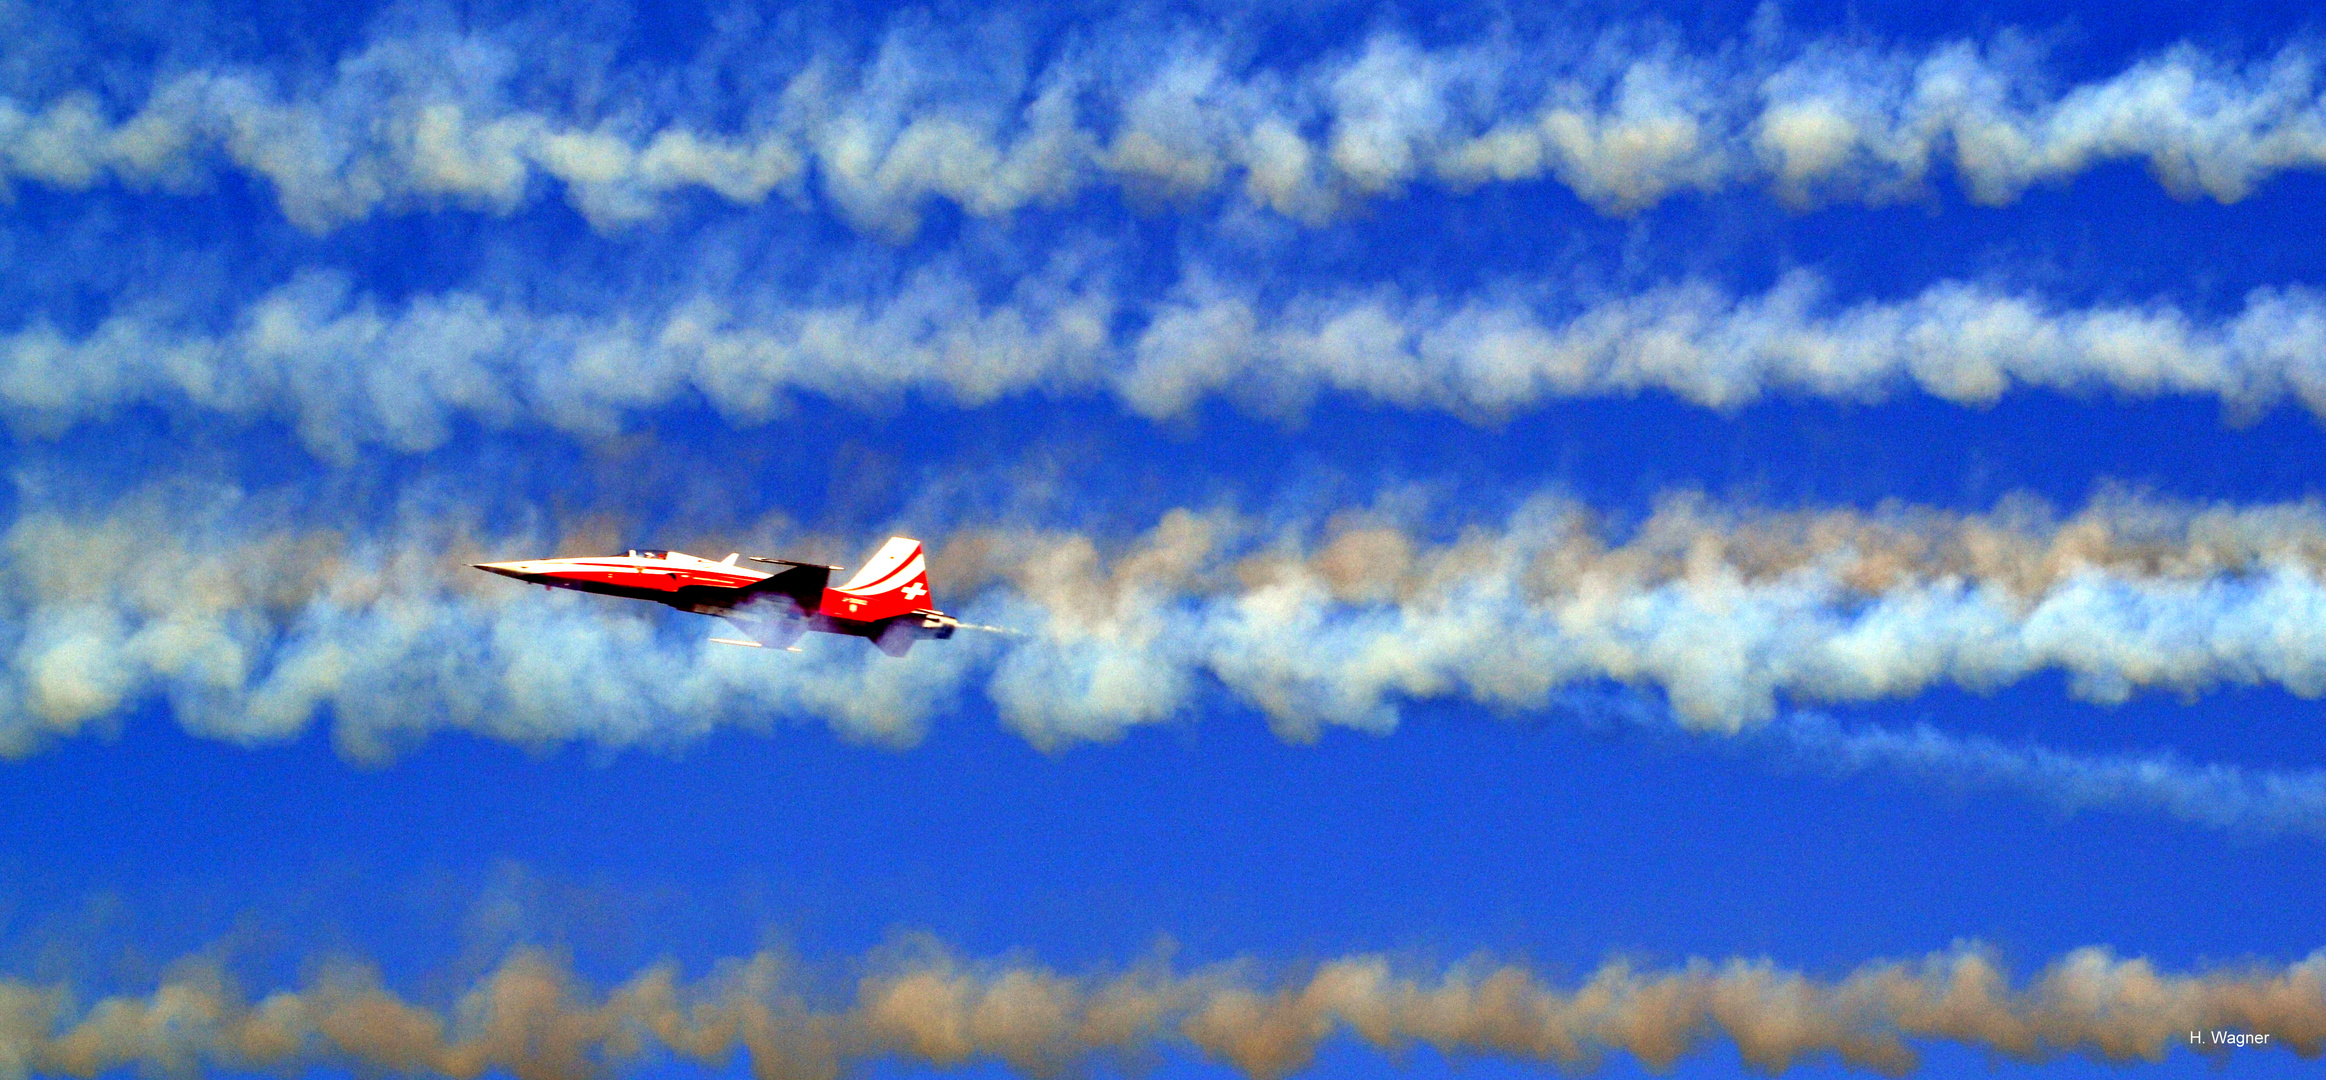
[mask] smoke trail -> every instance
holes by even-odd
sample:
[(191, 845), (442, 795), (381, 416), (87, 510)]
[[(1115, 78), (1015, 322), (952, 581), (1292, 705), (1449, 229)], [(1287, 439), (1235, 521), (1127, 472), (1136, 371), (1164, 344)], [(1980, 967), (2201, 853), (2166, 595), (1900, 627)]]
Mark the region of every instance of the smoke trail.
[(906, 743), (977, 687), (1013, 728), (1043, 747), (1118, 738), (1136, 726), (1172, 720), (1220, 692), (1261, 711), (1284, 738), (1313, 739), (1329, 724), (1387, 732), (1405, 701), (1457, 698), (1508, 711), (1542, 711), (1570, 689), (1614, 682), (1660, 691), (1686, 728), (1731, 734), (1769, 721), (1786, 701), (1860, 701), (1911, 695), (1944, 683), (1985, 689), (2056, 669), (2078, 696), (2109, 703), (2152, 688), (2193, 694), (2223, 684), (2276, 686), (2309, 698), (2326, 692), (2326, 509), (2312, 503), (2235, 508), (2105, 497), (2064, 521), (2022, 502), (1976, 516), (1910, 509), (1784, 513), (1676, 498), (1620, 538), (1574, 503), (1538, 498), (1495, 527), (1440, 544), (1386, 512), (1272, 526), (1225, 512), (1175, 511), (1107, 558), (1090, 536), (1025, 528), (962, 528), (931, 543), (938, 599), (969, 621), (1015, 628), (1025, 636), (965, 635), (897, 663), (833, 641), (781, 662), (718, 647), (636, 605), (518, 587), (465, 568), (469, 562), (560, 551), (553, 535), (487, 535), (433, 504), (367, 536), (312, 531), (259, 498), (217, 488), (154, 489), (111, 506), (71, 511), (31, 488), (0, 546), (0, 748), (20, 754), (159, 698), (189, 731), (249, 743), (295, 737), (325, 716), (346, 753), (375, 759), (441, 728), (536, 744), (588, 739), (610, 747), (681, 744), (723, 724), (761, 727), (782, 717), (821, 717), (853, 737)]
[[(726, 724), (759, 730), (787, 718), (821, 718), (848, 737), (902, 745), (979, 690), (1022, 735), (1048, 748), (1182, 717), (1221, 690), (1264, 713), (1284, 738), (1314, 739), (1327, 724), (1388, 732), (1403, 701), (1461, 696), (1506, 711), (1583, 711), (1654, 729), (1737, 734), (1821, 769), (1882, 771), (2022, 794), (2060, 809), (2150, 812), (2233, 833), (2326, 835), (2326, 773), (2260, 771), (2153, 756), (2079, 754), (1920, 730), (1852, 729), (1780, 707), (1785, 700), (1906, 695), (1946, 680), (1986, 687), (2048, 667), (2067, 669), (2084, 695), (2112, 701), (2146, 685), (2192, 690), (2223, 681), (2272, 681), (2309, 695), (2326, 658), (2305, 606), (2285, 615), (2285, 590), (2314, 607), (2326, 558), (2326, 508), (2310, 504), (2225, 509), (2105, 497), (2063, 522), (2024, 502), (1987, 514), (1734, 511), (1676, 498), (1616, 544), (1576, 506), (1542, 501), (1494, 532), (1433, 546), (1382, 519), (1349, 518), (1318, 536), (1264, 529), (1234, 515), (1176, 513), (1109, 563), (1086, 536), (966, 529), (934, 547), (935, 580), (946, 606), (1023, 629), (1012, 635), (964, 635), (894, 663), (848, 641), (774, 663), (703, 644), (715, 628), (660, 626), (638, 606), (511, 587), (465, 569), (482, 557), (577, 542), (464, 533), (435, 513), (386, 537), (242, 530), (270, 515), (229, 492), (139, 496), (90, 520), (36, 510), (0, 540), (0, 606), (12, 631), (0, 640), (0, 752), (23, 754), (159, 697), (188, 731), (249, 744), (296, 737), (326, 717), (344, 754), (379, 761), (443, 728), (539, 746), (581, 740), (610, 747), (682, 745)], [(1666, 704), (1590, 690), (1612, 679), (1663, 692)], [(2129, 612), (2091, 603), (2094, 591), (2142, 600)]]
[(1818, 714), (1788, 713), (1771, 722), (1760, 738), (1813, 767), (1843, 772), (1886, 771), (1958, 786), (2008, 789), (2070, 813), (2097, 810), (2158, 812), (2183, 822), (2249, 835), (2296, 833), (2326, 838), (2326, 770), (2254, 771), (2217, 763), (2194, 763), (2170, 751), (2150, 754), (2080, 754), (2038, 746), (2011, 746), (1986, 737), (1953, 735), (1923, 724), (1904, 730), (1842, 725)]
[[(1041, 628), (1041, 646), (1004, 655), (991, 689), (1006, 718), (1039, 741), (1114, 736), (1127, 722), (1167, 716), (1199, 672), (1260, 707), (1286, 737), (1311, 738), (1328, 723), (1384, 731), (1396, 725), (1398, 700), (1455, 697), (1510, 710), (1540, 709), (1560, 689), (1609, 680), (1659, 688), (1687, 727), (1733, 732), (1774, 717), (1780, 699), (1853, 701), (1912, 695), (1942, 682), (1987, 689), (2045, 670), (2064, 670), (2076, 695), (2109, 703), (2148, 687), (2194, 692), (2223, 683), (2278, 685), (2306, 697), (2326, 690), (2316, 659), (2319, 590), (2300, 519), (2313, 512), (2279, 506), (2228, 528), (2246, 539), (2218, 549), (2192, 517), (2130, 506), (2120, 525), (2177, 536), (2112, 534), (2108, 508), (2056, 532), (1995, 528), (2009, 517), (1892, 520), (1889, 531), (1849, 514), (1715, 521), (1687, 502), (1665, 509), (1628, 544), (1610, 547), (1575, 507), (1544, 500), (1451, 545), (1423, 546), (1405, 529), (1348, 525), (1306, 555), (1297, 536), (1225, 544), (1234, 523), (1176, 514), (1105, 573), (1085, 540), (1011, 539), (1013, 601), (1030, 606), (1004, 624)], [(2089, 561), (2073, 551), (2084, 528), (2103, 554)]]
[(1297, 297), (1271, 304), (1198, 273), (1162, 302), (1133, 308), (1077, 260), (1063, 259), (1016, 282), (1005, 299), (987, 301), (959, 269), (933, 265), (875, 301), (783, 302), (749, 319), (712, 295), (649, 304), (612, 296), (594, 312), (543, 310), (457, 291), (383, 306), (332, 273), (305, 273), (258, 299), (221, 327), (189, 326), (128, 305), (77, 339), (38, 319), (0, 337), (0, 415), (21, 434), (50, 435), (136, 405), (285, 420), (317, 451), (344, 460), (368, 444), (416, 452), (443, 444), (456, 421), (546, 426), (591, 437), (619, 430), (629, 416), (658, 407), (703, 400), (739, 426), (764, 422), (803, 394), (876, 405), (918, 392), (970, 406), (1025, 393), (1110, 393), (1137, 414), (1176, 416), (1218, 394), (1270, 415), (1297, 413), (1320, 392), (1486, 419), (1565, 399), (1665, 392), (1706, 407), (1735, 408), (1775, 394), (1869, 403), (1914, 390), (1965, 405), (1987, 405), (2013, 389), (2212, 396), (2247, 414), (2292, 399), (2326, 416), (2326, 298), (2310, 288), (2256, 289), (2238, 314), (2209, 323), (2168, 305), (2055, 310), (2038, 299), (1945, 282), (1904, 301), (1832, 305), (1816, 276), (1796, 272), (1764, 295), (1738, 300), (1700, 283), (1663, 287), (1557, 314), (1560, 302), (1518, 300), (1502, 289), (1467, 298), (1400, 297), (1393, 292)]
[[(1180, 197), (1225, 191), (1299, 220), (1323, 221), (1352, 201), (1389, 197), (1410, 186), (1556, 181), (1604, 212), (1629, 213), (1681, 192), (1760, 187), (1794, 203), (1913, 199), (1947, 173), (1981, 203), (2007, 203), (2033, 185), (2064, 182), (2108, 161), (2143, 161), (2174, 194), (2236, 201), (2276, 174), (2326, 164), (2326, 115), (2317, 49), (2296, 43), (2265, 57), (2224, 56), (2186, 45), (2137, 59), (2110, 77), (2067, 86), (2015, 35), (1910, 47), (1760, 33), (1750, 46), (1705, 53), (1643, 26), (1520, 41), (1504, 35), (1432, 49), (1389, 31), (1281, 65), (1253, 64), (1254, 34), (1213, 27), (1163, 33), (1135, 20), (1060, 35), (1063, 44), (1041, 46), (1021, 27), (944, 30), (906, 19), (866, 49), (834, 44), (808, 58), (788, 39), (709, 39), (691, 64), (610, 66), (554, 39), (562, 20), (536, 18), (489, 30), (383, 33), (318, 74), (246, 64), (151, 72), (142, 96), (105, 100), (84, 86), (29, 86), (0, 101), (0, 177), (76, 190), (104, 182), (186, 189), (223, 166), (269, 182), (289, 220), (317, 232), (388, 210), (451, 204), (510, 213), (549, 187), (603, 230), (655, 216), (672, 196), (697, 191), (740, 206), (815, 189), (849, 218), (878, 231), (909, 232), (930, 199), (991, 217), (1103, 187)], [(71, 69), (43, 55), (22, 70)]]
[(213, 966), (191, 965), (144, 996), (112, 996), (75, 1010), (65, 989), (0, 979), (0, 1077), (93, 1076), (129, 1065), (161, 1071), (345, 1068), (472, 1078), (497, 1069), (527, 1080), (573, 1080), (628, 1071), (669, 1056), (721, 1068), (740, 1050), (762, 1079), (829, 1080), (868, 1060), (895, 1059), (944, 1067), (985, 1060), (1043, 1076), (1109, 1057), (1187, 1051), (1263, 1080), (1302, 1072), (1326, 1040), (1352, 1034), (1385, 1053), (1423, 1044), (1445, 1053), (1594, 1069), (1615, 1053), (1662, 1070), (1718, 1039), (1733, 1043), (1750, 1065), (1772, 1072), (1828, 1060), (1893, 1076), (1915, 1070), (1918, 1043), (1952, 1043), (2034, 1062), (2075, 1054), (2108, 1062), (2161, 1061), (2177, 1047), (2222, 1056), (2229, 1045), (2189, 1046), (2189, 1033), (2233, 1033), (2310, 1059), (2326, 1048), (2326, 952), (2290, 964), (2175, 974), (2095, 948), (2074, 951), (2018, 986), (1990, 952), (1967, 946), (1909, 961), (1870, 963), (1833, 982), (1749, 958), (1650, 971), (1613, 961), (1566, 989), (1520, 966), (1480, 961), (1421, 977), (1400, 973), (1385, 957), (1362, 955), (1327, 961), (1306, 976), (1260, 981), (1246, 962), (1179, 974), (1157, 963), (1112, 976), (1071, 977), (1038, 967), (964, 963), (942, 954), (876, 962), (850, 995), (818, 995), (796, 966), (770, 953), (719, 964), (705, 980), (685, 984), (671, 966), (652, 968), (598, 996), (545, 954), (519, 951), (441, 1011), (403, 1000), (360, 965), (329, 966), (308, 986), (248, 1000)]
[[(1836, 775), (1886, 774), (1960, 790), (2004, 790), (2069, 815), (2087, 812), (2155, 813), (2186, 823), (2252, 838), (2290, 834), (2326, 837), (2326, 769), (2253, 769), (2222, 763), (2193, 762), (2172, 751), (2084, 753), (2031, 744), (2012, 745), (1986, 736), (1956, 734), (1922, 723), (1902, 729), (1869, 724), (1846, 724), (1823, 714), (1795, 709), (1718, 744), (1722, 749), (1759, 750), (1785, 764)], [(1578, 690), (1561, 695), (1551, 711), (1573, 715), (1592, 727), (1622, 727), (1657, 735), (1679, 731), (1694, 739), (1702, 735), (1678, 724), (1669, 709), (1631, 693)]]

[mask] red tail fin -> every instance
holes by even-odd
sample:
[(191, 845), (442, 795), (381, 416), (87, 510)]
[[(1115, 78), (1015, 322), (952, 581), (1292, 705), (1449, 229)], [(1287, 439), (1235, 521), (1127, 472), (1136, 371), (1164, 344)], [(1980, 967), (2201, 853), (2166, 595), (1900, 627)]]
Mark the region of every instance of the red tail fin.
[(905, 537), (892, 537), (845, 585), (824, 590), (820, 610), (824, 615), (855, 621), (870, 622), (932, 607), (921, 542)]

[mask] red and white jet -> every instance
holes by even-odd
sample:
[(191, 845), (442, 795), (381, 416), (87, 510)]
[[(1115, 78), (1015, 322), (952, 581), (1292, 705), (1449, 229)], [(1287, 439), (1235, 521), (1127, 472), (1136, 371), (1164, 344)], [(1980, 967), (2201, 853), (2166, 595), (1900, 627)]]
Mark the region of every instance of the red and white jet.
[(739, 565), (739, 553), (717, 562), (676, 551), (634, 550), (625, 556), (539, 560), (474, 564), (479, 569), (548, 587), (654, 601), (687, 611), (723, 617), (741, 629), (748, 639), (713, 638), (723, 644), (788, 648), (809, 630), (871, 639), (887, 655), (903, 656), (919, 638), (949, 639), (962, 623), (928, 605), (929, 587), (921, 542), (894, 536), (845, 585), (828, 587), (829, 574), (841, 567), (754, 556), (749, 560), (785, 568), (770, 573)]

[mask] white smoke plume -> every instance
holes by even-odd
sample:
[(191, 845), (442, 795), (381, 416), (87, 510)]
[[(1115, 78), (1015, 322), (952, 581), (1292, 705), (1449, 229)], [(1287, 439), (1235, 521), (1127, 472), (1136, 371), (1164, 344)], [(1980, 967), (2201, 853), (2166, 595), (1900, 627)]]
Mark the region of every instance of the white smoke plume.
[[(460, 729), (529, 746), (591, 741), (610, 748), (681, 745), (726, 724), (759, 729), (788, 717), (818, 717), (854, 739), (908, 743), (956, 695), (978, 654), (974, 637), (957, 649), (923, 649), (905, 666), (874, 664), (877, 655), (830, 648), (771, 665), (692, 634), (675, 641), (642, 611), (580, 605), (468, 569), (502, 553), (479, 547), (475, 533), (431, 508), (377, 538), (271, 523), (284, 516), (231, 488), (163, 484), (92, 516), (25, 507), (4, 538), (8, 607), (23, 618), (6, 629), (11, 664), (0, 686), (0, 753), (19, 754), (92, 725), (107, 726), (141, 703), (163, 698), (176, 722), (195, 734), (248, 744), (295, 738), (327, 717), (341, 752), (357, 760), (384, 760), (437, 730)], [(587, 524), (572, 536), (499, 536), (496, 542), (522, 549), (573, 547), (602, 553), (616, 541)]]
[(1175, 712), (1192, 673), (1204, 673), (1262, 709), (1284, 735), (1307, 739), (1329, 724), (1388, 731), (1403, 700), (1455, 697), (1506, 710), (1537, 710), (1564, 688), (1611, 680), (1660, 690), (1688, 728), (1734, 732), (1769, 720), (1784, 700), (1861, 701), (1914, 695), (1939, 684), (1992, 689), (2043, 671), (2064, 671), (2076, 695), (2110, 703), (2145, 689), (2195, 693), (2220, 684), (2275, 685), (2307, 698), (2326, 691), (2326, 668), (2310, 657), (2320, 645), (2314, 507), (2197, 508), (2105, 499), (2063, 523), (2017, 505), (1969, 518), (1904, 509), (1881, 514), (1736, 512), (1676, 499), (1618, 542), (1575, 505), (1544, 498), (1450, 543), (1429, 544), (1398, 523), (1345, 520), (1317, 535), (1272, 533), (1233, 519), (1177, 512), (1109, 566), (1083, 537), (1013, 537), (981, 546), (958, 535), (944, 553), (960, 561), (980, 550), (1005, 551), (1002, 623), (1038, 629), (1046, 646), (1004, 656), (991, 688), (1006, 717), (1038, 740), (1109, 737), (1129, 719)]
[(0, 178), (77, 190), (101, 183), (184, 189), (227, 167), (268, 182), (290, 221), (319, 232), (387, 210), (450, 204), (508, 213), (553, 190), (603, 230), (655, 216), (674, 193), (697, 191), (740, 206), (817, 191), (852, 219), (882, 232), (909, 231), (931, 199), (989, 217), (1107, 187), (1177, 199), (1225, 191), (1298, 220), (1323, 221), (1348, 204), (1427, 184), (1458, 191), (1489, 183), (1555, 181), (1607, 213), (1633, 212), (1681, 192), (1760, 188), (1796, 204), (1926, 198), (1942, 177), (1995, 205), (2110, 162), (2143, 162), (2174, 194), (2237, 201), (2277, 174), (2326, 164), (2326, 88), (2316, 47), (2297, 43), (2260, 56), (2221, 55), (2188, 44), (2132, 60), (2113, 75), (2067, 86), (2024, 35), (1895, 46), (1764, 33), (1706, 52), (1646, 27), (1611, 27), (1595, 38), (1517, 40), (1507, 33), (1431, 49), (1389, 30), (1278, 67), (1254, 62), (1252, 34), (1215, 28), (1163, 33), (1133, 22), (1082, 31), (1041, 49), (1022, 32), (940, 33), (914, 21), (865, 48), (834, 48), (771, 73), (737, 59), (797, 50), (713, 40), (695, 63), (550, 75), (527, 61), (545, 52), (538, 20), (497, 29), (384, 32), (315, 74), (228, 63), (152, 72), (141, 96), (33, 86), (0, 100)]
[(739, 424), (765, 421), (803, 392), (868, 403), (924, 388), (969, 405), (1046, 386), (1088, 387), (1115, 307), (1109, 292), (1066, 267), (1027, 277), (999, 304), (984, 304), (965, 275), (942, 264), (915, 275), (880, 302), (788, 307), (757, 324), (737, 325), (726, 302), (703, 295), (651, 314), (538, 311), (463, 292), (418, 297), (392, 309), (354, 291), (344, 275), (305, 273), (251, 303), (224, 332), (189, 331), (130, 306), (76, 340), (39, 321), (0, 339), (0, 396), (18, 434), (52, 434), (137, 403), (291, 422), (310, 448), (343, 462), (366, 444), (410, 451), (441, 446), (459, 419), (504, 425), (534, 422), (581, 435), (612, 434), (634, 411), (705, 399)]
[(1468, 297), (1404, 296), (1387, 289), (1262, 302), (1256, 289), (1230, 286), (1199, 273), (1156, 304), (1130, 308), (1084, 260), (1062, 257), (989, 299), (957, 263), (938, 261), (874, 300), (786, 301), (743, 315), (731, 299), (702, 293), (668, 301), (611, 300), (597, 311), (543, 310), (470, 292), (435, 293), (385, 305), (331, 272), (302, 273), (215, 327), (195, 326), (130, 301), (78, 336), (40, 318), (0, 336), (0, 414), (19, 435), (49, 436), (138, 405), (289, 422), (316, 452), (344, 461), (368, 444), (415, 452), (443, 444), (457, 422), (533, 425), (594, 438), (655, 407), (706, 403), (739, 426), (766, 422), (805, 394), (877, 406), (917, 392), (970, 407), (1020, 394), (1109, 394), (1140, 415), (1168, 418), (1219, 395), (1266, 415), (1298, 414), (1320, 393), (1488, 420), (1558, 400), (1663, 392), (1709, 408), (1737, 408), (1774, 395), (1869, 403), (1916, 391), (1974, 407), (2016, 390), (2213, 397), (2244, 416), (2290, 400), (2326, 417), (2326, 296), (2303, 286), (2255, 289), (2237, 314), (2210, 320), (2165, 304), (2060, 310), (2036, 298), (1963, 283), (1939, 283), (1906, 300), (1834, 304), (1814, 274), (1792, 273), (1763, 295), (1740, 299), (1695, 282), (1579, 305), (1495, 290)]
[[(1998, 791), (2016, 795), (2069, 816), (2082, 813), (2153, 814), (2247, 838), (2301, 835), (2326, 838), (2326, 769), (2274, 769), (2189, 760), (2176, 752), (2076, 752), (2028, 742), (2014, 744), (1983, 735), (1948, 732), (1925, 722), (1902, 728), (1867, 723), (1849, 724), (1818, 712), (1794, 709), (1710, 747), (1767, 752), (1778, 763), (1836, 775), (1885, 775), (1961, 791)], [(1592, 727), (1622, 727), (1655, 736), (1681, 729), (1669, 709), (1634, 693), (1576, 690), (1554, 699), (1550, 712), (1569, 715)]]
[[(1417, 976), (1374, 954), (1331, 959), (1304, 975), (1262, 979), (1248, 961), (1182, 973), (1156, 962), (1120, 974), (1076, 977), (1025, 964), (968, 964), (924, 945), (911, 956), (872, 960), (851, 993), (819, 993), (795, 962), (770, 953), (722, 963), (691, 984), (671, 965), (650, 968), (600, 995), (545, 953), (521, 950), (441, 1009), (404, 1000), (362, 964), (327, 965), (307, 986), (245, 997), (215, 965), (186, 964), (147, 995), (113, 995), (79, 1007), (65, 988), (0, 978), (0, 1078), (89, 1077), (131, 1066), (159, 1072), (351, 1069), (472, 1079), (496, 1070), (527, 1080), (590, 1080), (678, 1058), (718, 1069), (740, 1052), (763, 1080), (832, 1080), (875, 1060), (944, 1066), (996, 1061), (1037, 1077), (1156, 1052), (1192, 1054), (1262, 1080), (1302, 1073), (1325, 1041), (1352, 1036), (1387, 1054), (1424, 1044), (1446, 1054), (1593, 1069), (1618, 1053), (1660, 1071), (1718, 1041), (1733, 1044), (1748, 1064), (1773, 1073), (1826, 1061), (1897, 1077), (1916, 1070), (1919, 1044), (1951, 1043), (2030, 1062), (2075, 1055), (2113, 1063), (2161, 1061), (2179, 1050), (2210, 1054), (2290, 1051), (2306, 1059), (2326, 1050), (2326, 952), (2284, 966), (2255, 964), (2180, 975), (2094, 947), (2070, 953), (2019, 985), (1991, 952), (1969, 945), (1914, 960), (1870, 963), (1832, 981), (1751, 958), (1649, 969), (1612, 961), (1569, 988), (1519, 965), (1480, 960)], [(2189, 1045), (2189, 1032), (2235, 1034), (2246, 1043)]]
[(2032, 745), (2010, 745), (1988, 737), (1951, 734), (1924, 723), (1902, 730), (1846, 725), (1816, 714), (1790, 713), (1774, 720), (1761, 735), (1791, 756), (1814, 767), (1838, 772), (1881, 771), (1959, 787), (2009, 790), (2070, 814), (2092, 810), (2159, 813), (2183, 822), (2250, 836), (2292, 833), (2326, 838), (2326, 770), (2250, 770), (2229, 764), (2192, 762), (2173, 752), (2085, 754)]
[(1014, 628), (1023, 636), (964, 635), (893, 662), (849, 641), (819, 641), (800, 658), (706, 645), (714, 624), (659, 622), (646, 606), (525, 588), (466, 568), (471, 561), (605, 550), (611, 538), (484, 534), (432, 508), (365, 536), (272, 525), (263, 501), (227, 489), (157, 488), (110, 507), (64, 509), (29, 488), (0, 547), (0, 747), (20, 754), (159, 700), (188, 731), (247, 743), (292, 738), (326, 720), (347, 754), (380, 759), (433, 730), (458, 729), (529, 744), (678, 745), (719, 726), (818, 717), (853, 737), (906, 744), (978, 686), (1008, 724), (1042, 747), (1118, 738), (1137, 726), (1180, 718), (1217, 692), (1259, 710), (1286, 739), (1315, 739), (1328, 725), (1389, 732), (1403, 702), (1456, 698), (1514, 714), (1554, 707), (1563, 692), (1614, 683), (1660, 692), (1688, 730), (1733, 733), (1764, 725), (1788, 702), (1895, 699), (1947, 684), (1983, 689), (2058, 670), (2081, 698), (2113, 703), (2145, 690), (2195, 694), (2220, 685), (2274, 686), (2307, 698), (2326, 690), (2326, 509), (2312, 503), (2246, 507), (2173, 504), (2109, 495), (2066, 520), (2020, 501), (1977, 516), (1922, 510), (1779, 512), (1676, 498), (1621, 536), (1569, 501), (1538, 497), (1498, 524), (1435, 542), (1392, 512), (1352, 513), (1321, 525), (1273, 524), (1224, 512), (1174, 511), (1129, 543), (1041, 529), (966, 527), (930, 539), (937, 600), (971, 621)]

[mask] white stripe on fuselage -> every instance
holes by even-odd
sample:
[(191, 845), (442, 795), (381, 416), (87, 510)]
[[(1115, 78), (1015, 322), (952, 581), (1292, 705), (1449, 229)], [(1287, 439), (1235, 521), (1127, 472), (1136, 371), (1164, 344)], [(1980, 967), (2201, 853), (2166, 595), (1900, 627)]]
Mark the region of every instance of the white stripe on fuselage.
[(533, 561), (516, 565), (520, 572), (548, 573), (571, 568), (599, 568), (618, 571), (671, 573), (706, 580), (706, 584), (722, 584), (737, 587), (763, 580), (772, 575), (679, 552), (673, 552), (666, 558), (649, 558), (640, 556), (586, 557)]

